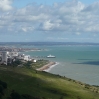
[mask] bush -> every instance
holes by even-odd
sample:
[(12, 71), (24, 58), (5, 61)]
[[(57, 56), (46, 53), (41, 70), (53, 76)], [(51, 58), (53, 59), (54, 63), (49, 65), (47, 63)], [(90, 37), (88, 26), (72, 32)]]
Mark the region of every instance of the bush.
[(2, 99), (2, 94), (0, 92), (0, 99)]
[(4, 89), (2, 85), (0, 85), (0, 92), (3, 96), (3, 91)]
[(12, 92), (10, 96), (11, 96), (11, 99), (21, 99), (21, 98), (20, 94), (16, 92)]
[(22, 99), (35, 99), (33, 97), (27, 94), (23, 94), (22, 97)]
[(5, 90), (7, 87), (7, 83), (0, 80), (0, 85), (2, 85)]

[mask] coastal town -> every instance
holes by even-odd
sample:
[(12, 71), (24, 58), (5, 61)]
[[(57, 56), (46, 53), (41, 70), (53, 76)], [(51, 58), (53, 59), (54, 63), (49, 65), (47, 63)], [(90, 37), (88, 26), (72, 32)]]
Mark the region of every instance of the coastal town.
[[(12, 51), (14, 52), (4, 51), (0, 51), (0, 64), (3, 65), (10, 65), (17, 61), (18, 63), (20, 60), (20, 63), (25, 63), (29, 61), (34, 62), (38, 61), (37, 60), (30, 57), (30, 55), (21, 54), (17, 52)], [(22, 66), (22, 64), (18, 64), (17, 66)]]
[(44, 49), (34, 48), (24, 48), (20, 47), (22, 48), (18, 47), (16, 47), (10, 46), (12, 47), (6, 46), (0, 46), (0, 51), (4, 51), (15, 52), (20, 52), (33, 51), (40, 51)]
[(51, 66), (56, 64), (56, 62), (52, 62), (48, 60), (34, 58), (29, 55), (25, 55), (25, 54), (19, 52), (30, 51), (34, 51), (34, 50), (38, 51), (42, 49), (33, 48), (29, 49), (30, 48), (16, 48), (4, 47), (0, 47), (0, 65), (13, 66), (11, 65), (19, 67), (28, 66), (33, 68), (34, 69), (38, 70), (39, 71), (43, 71), (51, 67)]

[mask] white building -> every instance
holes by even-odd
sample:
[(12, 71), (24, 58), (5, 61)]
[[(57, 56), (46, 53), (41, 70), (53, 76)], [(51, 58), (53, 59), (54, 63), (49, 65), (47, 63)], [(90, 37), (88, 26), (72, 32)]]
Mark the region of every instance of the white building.
[(0, 63), (2, 64), (6, 64), (7, 66), (7, 63), (11, 63), (13, 58), (14, 57), (18, 56), (18, 53), (17, 52), (13, 52), (4, 51), (0, 52)]
[(19, 54), (17, 58), (20, 60), (23, 60), (25, 55), (23, 54)]
[(9, 52), (5, 51), (3, 52), (1, 52), (1, 62), (2, 64), (6, 64), (7, 66), (7, 60)]
[(9, 56), (10, 54), (12, 57), (16, 57), (20, 54), (17, 52), (10, 52)]
[(35, 59), (32, 61), (36, 63), (38, 61)]
[(30, 55), (25, 55), (24, 58), (25, 61), (30, 61)]
[[(11, 64), (14, 60), (15, 62), (15, 58), (16, 59), (27, 61), (31, 61), (30, 55), (20, 54), (17, 53), (19, 52), (11, 52), (3, 51), (1, 52), (0, 53), (0, 64), (6, 64), (4, 65)], [(36, 60), (33, 61), (36, 62)]]

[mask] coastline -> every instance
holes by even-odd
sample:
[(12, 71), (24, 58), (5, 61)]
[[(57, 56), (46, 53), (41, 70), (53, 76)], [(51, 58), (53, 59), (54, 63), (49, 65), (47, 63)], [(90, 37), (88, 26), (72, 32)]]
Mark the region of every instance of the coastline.
[(48, 70), (52, 67), (57, 65), (57, 62), (51, 62), (53, 61), (49, 62), (49, 63), (45, 65), (40, 68), (36, 69), (38, 71), (44, 71), (48, 72)]
[[(99, 86), (97, 85), (92, 85), (82, 82), (78, 80), (74, 80), (74, 79), (63, 76), (55, 74), (54, 75), (61, 77), (59, 78), (64, 78), (68, 81), (73, 82), (73, 83), (81, 85), (82, 87), (88, 89), (93, 92), (98, 93), (99, 93)], [(49, 63), (45, 65), (40, 68), (36, 69), (38, 71), (42, 71), (49, 72), (50, 69), (59, 64), (58, 62), (49, 62)]]
[(56, 62), (55, 63), (55, 64), (50, 66), (48, 69), (43, 70), (43, 71), (48, 72), (54, 67), (60, 63)]

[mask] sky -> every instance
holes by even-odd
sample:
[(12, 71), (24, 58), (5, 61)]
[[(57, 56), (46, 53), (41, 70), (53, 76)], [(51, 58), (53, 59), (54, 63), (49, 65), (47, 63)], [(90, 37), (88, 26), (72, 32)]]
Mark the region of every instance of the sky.
[(0, 42), (90, 42), (99, 43), (99, 0), (0, 0)]

